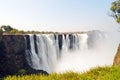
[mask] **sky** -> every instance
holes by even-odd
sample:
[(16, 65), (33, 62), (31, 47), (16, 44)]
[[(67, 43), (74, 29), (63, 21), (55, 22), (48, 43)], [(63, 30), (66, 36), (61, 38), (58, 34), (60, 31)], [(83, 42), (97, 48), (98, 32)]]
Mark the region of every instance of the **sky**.
[(119, 23), (118, 25), (113, 18), (109, 16), (111, 13), (110, 9), (111, 3), (115, 0), (0, 0), (0, 25), (10, 25), (15, 28), (22, 30), (28, 30), (47, 31), (54, 31), (61, 32), (82, 31), (95, 30), (110, 31), (114, 31), (118, 30)]

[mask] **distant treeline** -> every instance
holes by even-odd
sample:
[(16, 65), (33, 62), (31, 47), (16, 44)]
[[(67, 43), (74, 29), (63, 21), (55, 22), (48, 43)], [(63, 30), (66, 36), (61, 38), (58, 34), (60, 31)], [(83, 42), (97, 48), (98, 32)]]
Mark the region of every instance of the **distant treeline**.
[(33, 31), (35, 30), (29, 31), (19, 30), (14, 28), (9, 25), (2, 25), (0, 28), (0, 36), (1, 34), (6, 35), (8, 35), (17, 34), (15, 35), (20, 34), (58, 34), (58, 32), (54, 32), (48, 31), (50, 32), (46, 31), (47, 32), (41, 31), (42, 32), (38, 31)]
[(70, 34), (75, 33), (77, 34), (82, 33), (86, 33), (84, 32), (59, 32), (45, 31), (33, 31), (35, 30), (29, 31), (19, 30), (10, 26), (11, 25), (3, 25), (1, 26), (0, 27), (0, 35), (10, 35), (14, 34), (14, 35), (27, 34)]

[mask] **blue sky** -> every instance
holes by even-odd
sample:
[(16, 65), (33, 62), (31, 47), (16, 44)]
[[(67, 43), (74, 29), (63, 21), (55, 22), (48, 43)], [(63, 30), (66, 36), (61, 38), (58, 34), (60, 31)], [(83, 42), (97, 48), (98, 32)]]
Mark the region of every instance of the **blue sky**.
[(58, 32), (67, 31), (79, 31), (94, 30), (96, 29), (101, 30), (105, 30), (112, 31), (117, 30), (119, 25), (118, 25), (112, 17), (108, 16), (110, 14), (110, 10), (109, 10), (111, 3), (115, 0), (0, 0), (0, 25), (10, 25), (14, 27), (19, 29), (30, 30), (49, 31), (60, 31)]

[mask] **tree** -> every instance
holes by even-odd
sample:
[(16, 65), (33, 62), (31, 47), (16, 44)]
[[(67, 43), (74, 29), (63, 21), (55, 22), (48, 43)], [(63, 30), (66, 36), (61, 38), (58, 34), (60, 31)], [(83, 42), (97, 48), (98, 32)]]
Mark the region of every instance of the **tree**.
[(20, 32), (16, 29), (12, 29), (10, 32), (10, 33), (14, 33), (15, 34)]
[(12, 27), (8, 25), (6, 26), (7, 25), (2, 25), (1, 28), (6, 32), (10, 32), (10, 31), (14, 29)]
[(117, 0), (113, 2), (112, 3), (110, 10), (114, 13), (111, 15), (115, 18), (116, 22), (120, 23), (120, 0)]

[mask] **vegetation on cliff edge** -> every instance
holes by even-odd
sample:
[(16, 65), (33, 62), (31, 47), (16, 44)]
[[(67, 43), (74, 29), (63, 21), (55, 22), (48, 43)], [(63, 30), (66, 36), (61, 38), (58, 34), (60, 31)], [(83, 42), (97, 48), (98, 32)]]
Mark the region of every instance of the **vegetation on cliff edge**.
[(17, 76), (8, 76), (3, 79), (6, 80), (120, 80), (120, 66), (118, 65), (116, 66), (109, 67), (107, 66), (103, 67), (99, 67), (92, 69), (89, 71), (82, 73), (68, 72), (59, 74), (55, 73), (53, 73), (47, 76), (43, 75), (34, 75), (36, 74), (31, 75)]
[[(12, 27), (9, 25), (3, 25), (1, 26), (0, 27), (0, 33), (2, 33), (4, 35), (14, 35), (27, 34), (70, 34), (77, 33), (75, 34), (87, 33), (85, 32), (78, 32), (80, 31), (76, 32), (59, 32), (45, 31), (33, 31), (35, 30), (29, 31), (30, 30), (27, 31), (16, 29)], [(93, 29), (93, 31), (94, 31), (94, 30)]]

